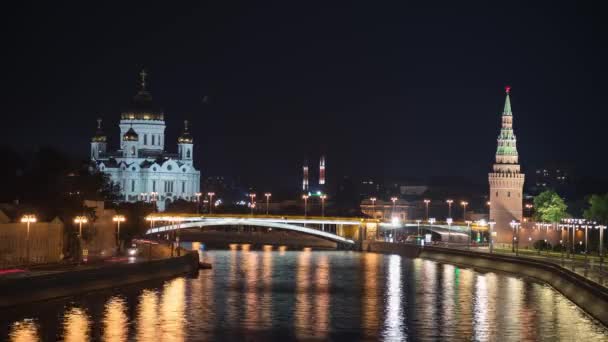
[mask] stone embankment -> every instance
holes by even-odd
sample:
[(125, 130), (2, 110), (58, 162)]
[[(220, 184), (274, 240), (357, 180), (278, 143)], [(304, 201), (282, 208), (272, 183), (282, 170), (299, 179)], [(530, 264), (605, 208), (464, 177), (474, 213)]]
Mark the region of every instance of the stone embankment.
[[(75, 295), (91, 291), (119, 287), (156, 279), (168, 278), (197, 271), (199, 266), (198, 254), (181, 250), (181, 256), (145, 260), (148, 256), (145, 252), (139, 258), (144, 260), (132, 263), (124, 262), (108, 262), (90, 266), (81, 266), (71, 269), (55, 271), (35, 272), (22, 274), (15, 276), (0, 277), (0, 308), (10, 307), (34, 302)], [(152, 257), (167, 256), (166, 247), (158, 245), (152, 249)]]

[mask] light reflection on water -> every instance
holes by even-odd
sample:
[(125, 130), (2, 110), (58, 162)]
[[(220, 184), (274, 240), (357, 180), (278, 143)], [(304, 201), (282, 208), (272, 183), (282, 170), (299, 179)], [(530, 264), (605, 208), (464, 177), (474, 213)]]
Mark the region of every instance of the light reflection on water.
[(205, 252), (205, 259), (213, 264), (213, 269), (201, 271), (196, 278), (183, 277), (39, 304), (30, 310), (23, 309), (0, 312), (0, 338), (16, 341), (56, 340), (75, 341), (97, 340), (110, 341), (129, 341), (236, 340), (335, 339), (430, 340), (524, 341), (529, 340), (608, 340), (608, 331), (550, 287), (501, 274), (483, 273), (422, 259), (409, 259), (394, 255), (364, 254), (350, 252), (272, 251), (270, 247), (259, 251), (241, 247), (225, 251)]

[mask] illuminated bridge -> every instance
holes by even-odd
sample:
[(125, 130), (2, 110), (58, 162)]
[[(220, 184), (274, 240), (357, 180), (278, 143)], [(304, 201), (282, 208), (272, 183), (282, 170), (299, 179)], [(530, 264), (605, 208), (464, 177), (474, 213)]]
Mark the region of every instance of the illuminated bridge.
[(231, 214), (204, 214), (155, 213), (148, 216), (147, 220), (151, 223), (151, 228), (147, 230), (146, 234), (156, 234), (197, 228), (201, 229), (228, 226), (251, 226), (290, 231), (305, 234), (338, 243), (353, 245), (363, 240), (376, 240), (379, 232), (392, 232), (396, 230), (414, 232), (419, 228), (422, 233), (434, 232), (440, 241), (451, 241), (464, 242), (468, 237), (472, 227), (465, 224), (443, 224), (439, 223), (427, 224), (412, 222), (400, 222), (386, 223), (376, 219), (344, 217), (287, 216), (267, 215)]

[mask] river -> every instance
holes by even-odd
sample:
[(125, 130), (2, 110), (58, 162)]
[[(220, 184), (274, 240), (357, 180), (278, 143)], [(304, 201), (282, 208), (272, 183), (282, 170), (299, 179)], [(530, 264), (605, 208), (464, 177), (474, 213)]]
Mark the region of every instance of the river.
[(96, 340), (109, 341), (176, 341), (229, 340), (261, 341), (294, 339), (343, 340), (375, 340), (416, 341), (420, 340), (537, 341), (597, 341), (608, 340), (608, 330), (551, 287), (539, 283), (505, 274), (489, 272), (485, 273), (422, 259), (409, 259), (394, 255), (333, 251), (255, 251), (234, 250), (204, 252), (204, 259), (213, 264), (213, 270), (201, 270), (197, 277), (182, 277), (41, 303), (25, 308), (0, 311), (0, 339), (15, 341), (55, 340), (76, 341)]

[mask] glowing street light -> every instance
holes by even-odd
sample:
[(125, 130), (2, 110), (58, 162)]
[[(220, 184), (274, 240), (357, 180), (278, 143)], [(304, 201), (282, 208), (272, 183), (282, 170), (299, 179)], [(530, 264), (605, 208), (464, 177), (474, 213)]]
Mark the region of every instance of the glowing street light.
[(201, 192), (197, 192), (194, 194), (196, 198), (197, 208), (197, 213), (200, 213), (200, 199), (202, 195), (202, 193)]
[(307, 216), (307, 201), (309, 197), (309, 195), (305, 194), (301, 196), (304, 201), (304, 215), (306, 219)]
[(31, 214), (27, 214), (23, 216), (22, 215), (21, 221), (22, 223), (26, 223), (27, 228), (26, 237), (26, 264), (29, 265), (30, 259), (30, 246), (29, 242), (30, 228), (30, 224), (33, 223), (37, 222), (37, 219), (35, 215)]
[(466, 201), (462, 201), (461, 204), (463, 207), (463, 221), (466, 220), (466, 208), (469, 203)]
[(269, 199), (272, 195), (272, 194), (268, 192), (264, 194), (266, 198), (266, 215), (270, 214), (269, 213)]
[(252, 204), (250, 206), (251, 210), (251, 215), (255, 214), (254, 213), (255, 202), (254, 201), (256, 197), (256, 194), (254, 193), (250, 193), (249, 196), (251, 199), (250, 203)]
[(468, 225), (467, 226), (469, 232), (468, 236), (467, 249), (470, 249), (470, 245), (471, 239), (472, 231), (471, 227), (472, 221), (468, 220), (464, 222)]
[(428, 199), (424, 199), (425, 206), (426, 220), (429, 220), (429, 203), (432, 202)]
[(323, 194), (319, 196), (321, 200), (321, 209), (322, 217), (324, 217), (324, 210), (325, 204), (325, 200), (327, 197), (327, 195)]
[(371, 197), (370, 200), (372, 203), (372, 218), (375, 218), (375, 203), (377, 199), (376, 197)]
[(533, 204), (527, 203), (526, 202), (525, 207), (528, 211), (528, 217), (531, 217), (532, 215), (531, 213), (533, 206), (534, 208)]
[(492, 220), (491, 219), (488, 223), (490, 227), (489, 236), (489, 247), (490, 253), (493, 253), (493, 249), (494, 231), (493, 229), (496, 222)]
[(86, 216), (76, 216), (74, 219), (74, 223), (78, 224), (79, 226), (79, 233), (78, 237), (81, 238), (82, 236), (82, 225), (88, 223), (88, 220)]
[(119, 254), (120, 252), (120, 246), (121, 248), (120, 239), (120, 226), (121, 222), (125, 222), (126, 220), (125, 216), (123, 215), (117, 215), (113, 216), (113, 221), (117, 223), (117, 246)]
[(451, 218), (447, 218), (446, 221), (448, 225), (448, 245), (451, 241), (451, 224), (453, 223), (453, 219)]
[(448, 205), (448, 217), (450, 218), (452, 217), (451, 212), (451, 208), (453, 201), (454, 200), (448, 199), (447, 198), (446, 202)]
[[(519, 245), (518, 239), (520, 222), (515, 220), (510, 221), (510, 225), (513, 229), (512, 248), (512, 252), (515, 252), (517, 257), (518, 255), (518, 243)], [(515, 244), (517, 244), (517, 249), (515, 248)]]
[(210, 215), (212, 213), (213, 201), (213, 196), (216, 194), (213, 192), (208, 192), (207, 194), (209, 197), (210, 198), (209, 203), (209, 211)]
[(391, 197), (391, 200), (393, 204), (391, 217), (392, 216), (396, 215), (395, 214), (396, 204), (396, 201), (399, 199), (396, 197)]

